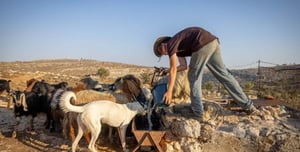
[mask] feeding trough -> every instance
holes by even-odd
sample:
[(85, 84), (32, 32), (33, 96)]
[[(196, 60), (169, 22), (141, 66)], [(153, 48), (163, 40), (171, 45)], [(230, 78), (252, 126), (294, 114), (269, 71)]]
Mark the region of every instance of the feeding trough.
[[(155, 151), (163, 152), (162, 147), (161, 149), (160, 143), (162, 139), (165, 134), (165, 131), (161, 130), (160, 123), (160, 117), (161, 113), (159, 112), (152, 113), (155, 108), (160, 108), (166, 106), (164, 103), (163, 98), (164, 94), (167, 90), (167, 83), (160, 83), (162, 84), (157, 84), (153, 86), (151, 92), (153, 96), (153, 100), (148, 103), (147, 112), (147, 118), (143, 116), (137, 116), (133, 119), (132, 124), (132, 131), (138, 143), (136, 147), (134, 148), (133, 152), (137, 151), (141, 146), (152, 146), (157, 150)], [(154, 78), (158, 76), (162, 69), (158, 68), (155, 67), (155, 69), (152, 80), (151, 84), (153, 85), (153, 82)]]
[(165, 134), (165, 131), (157, 130), (148, 130), (144, 129), (140, 130), (139, 129), (136, 124), (136, 119), (133, 119), (132, 124), (132, 131), (135, 137), (138, 142), (138, 145), (134, 148), (133, 152), (137, 151), (141, 146), (154, 146), (154, 149), (155, 147), (157, 151), (161, 152), (163, 151), (160, 145), (160, 142), (162, 138)]

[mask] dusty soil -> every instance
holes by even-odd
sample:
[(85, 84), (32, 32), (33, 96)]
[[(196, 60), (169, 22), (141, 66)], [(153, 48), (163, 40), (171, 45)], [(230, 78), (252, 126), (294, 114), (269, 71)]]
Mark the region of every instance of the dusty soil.
[[(0, 62), (0, 79), (8, 79), (12, 80), (11, 84), (11, 88), (15, 90), (21, 90), (25, 89), (26, 81), (32, 78), (41, 80), (45, 80), (50, 83), (55, 83), (63, 81), (67, 81), (73, 87), (80, 79), (86, 75), (92, 75), (96, 73), (99, 68), (104, 67), (111, 70), (109, 78), (97, 80), (104, 82), (112, 82), (116, 77), (131, 73), (138, 76), (141, 72), (150, 72), (152, 69), (148, 67), (141, 67), (132, 65), (108, 63), (86, 60), (51, 60), (47, 61), (21, 62)], [(218, 131), (214, 132), (211, 141), (201, 144), (202, 151), (210, 152), (237, 151), (300, 151), (300, 128), (299, 113), (295, 113), (292, 120), (286, 117), (271, 122), (258, 119), (260, 121), (255, 121), (256, 117), (249, 119), (242, 117), (238, 117), (234, 115), (225, 116), (225, 120), (224, 125), (220, 127), (223, 132), (237, 127), (233, 126), (241, 122), (245, 124), (253, 124), (257, 123), (258, 126), (263, 126), (275, 129), (270, 131), (279, 130), (278, 134), (278, 138), (286, 138), (280, 132), (291, 132), (297, 135), (288, 140), (274, 139), (269, 139), (262, 137), (258, 137), (256, 142), (252, 140), (241, 139), (231, 135), (229, 136)], [(12, 109), (7, 107), (7, 102), (3, 101), (5, 94), (2, 94), (0, 104), (0, 152), (11, 152), (20, 151), (27, 152), (46, 151), (50, 152), (63, 151), (70, 151), (71, 141), (68, 139), (64, 139), (60, 133), (50, 133), (43, 125), (46, 119), (44, 114), (38, 115), (34, 122), (34, 131), (27, 131), (30, 117), (26, 117), (22, 118), (22, 123), (18, 129), (19, 130), (16, 138), (11, 137), (15, 124), (15, 118)], [(104, 132), (99, 139), (97, 145), (98, 151), (110, 152), (121, 151), (121, 147), (116, 136), (114, 142), (110, 145)], [(128, 148), (132, 150), (136, 146), (137, 142), (132, 135), (128, 135), (127, 140)], [(79, 151), (88, 151), (85, 141), (81, 139)], [(274, 146), (270, 148), (265, 148), (264, 144)], [(272, 126), (267, 125), (281, 125), (277, 128)], [(188, 143), (190, 139), (184, 138), (188, 141), (181, 141)], [(277, 131), (273, 134), (276, 135)], [(285, 129), (286, 131), (281, 131)]]

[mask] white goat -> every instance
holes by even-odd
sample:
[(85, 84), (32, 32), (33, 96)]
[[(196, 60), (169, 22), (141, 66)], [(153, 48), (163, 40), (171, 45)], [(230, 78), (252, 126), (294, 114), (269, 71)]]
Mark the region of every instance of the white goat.
[[(113, 102), (122, 103), (128, 103), (129, 101), (126, 95), (122, 94), (122, 92), (117, 93), (115, 92), (100, 92), (92, 90), (83, 90), (76, 93), (77, 100), (75, 102), (74, 99), (72, 104), (77, 105), (81, 105), (92, 102), (92, 101), (103, 100), (109, 100)], [(75, 139), (75, 129), (77, 125), (76, 121), (77, 117), (77, 113), (69, 112), (65, 114), (63, 121), (63, 134), (66, 138), (68, 133), (69, 135), (69, 136), (73, 142)], [(89, 134), (88, 129), (84, 136), (87, 142), (89, 142), (90, 141), (89, 136)], [(109, 139), (111, 139), (111, 129), (109, 135), (110, 136)]]
[(126, 130), (130, 122), (136, 114), (141, 114), (146, 112), (142, 105), (138, 102), (133, 102), (125, 104), (119, 104), (106, 100), (102, 100), (91, 102), (82, 106), (75, 106), (69, 103), (72, 98), (76, 101), (76, 95), (72, 92), (66, 92), (62, 94), (60, 106), (64, 112), (75, 112), (80, 114), (77, 117), (78, 129), (78, 133), (72, 145), (72, 152), (75, 152), (77, 145), (83, 134), (83, 131), (87, 130), (91, 131), (91, 140), (88, 147), (92, 152), (96, 152), (95, 143), (101, 131), (101, 123), (107, 124), (113, 127), (117, 127), (119, 134), (123, 150), (128, 151), (126, 148), (126, 139), (125, 141), (126, 134)]

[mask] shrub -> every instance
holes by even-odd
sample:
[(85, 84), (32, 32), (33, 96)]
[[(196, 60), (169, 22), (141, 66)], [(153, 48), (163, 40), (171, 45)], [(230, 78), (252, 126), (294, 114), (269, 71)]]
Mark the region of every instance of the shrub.
[(204, 84), (203, 89), (206, 89), (208, 91), (213, 91), (215, 87), (215, 86), (214, 82), (210, 81), (208, 81), (208, 82)]
[(148, 73), (144, 72), (140, 74), (141, 79), (144, 84), (149, 83), (150, 83), (151, 79), (150, 81), (150, 75)]
[(101, 78), (105, 78), (109, 76), (110, 74), (109, 70), (108, 70), (104, 68), (100, 68), (99, 70), (98, 68), (97, 74), (95, 75), (97, 75)]

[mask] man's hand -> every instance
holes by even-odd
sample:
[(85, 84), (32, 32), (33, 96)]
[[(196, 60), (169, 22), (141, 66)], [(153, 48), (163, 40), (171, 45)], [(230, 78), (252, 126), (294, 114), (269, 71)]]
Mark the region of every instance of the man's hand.
[(161, 70), (159, 74), (161, 76), (168, 75), (166, 74), (170, 71), (166, 68), (165, 68), (161, 69)]
[(168, 92), (168, 90), (164, 95), (163, 99), (166, 104), (169, 105), (171, 104), (172, 100), (172, 92)]
[(154, 71), (154, 72), (160, 74), (158, 75), (162, 76), (166, 75), (169, 71), (169, 69), (164, 67), (153, 67), (155, 68)]

